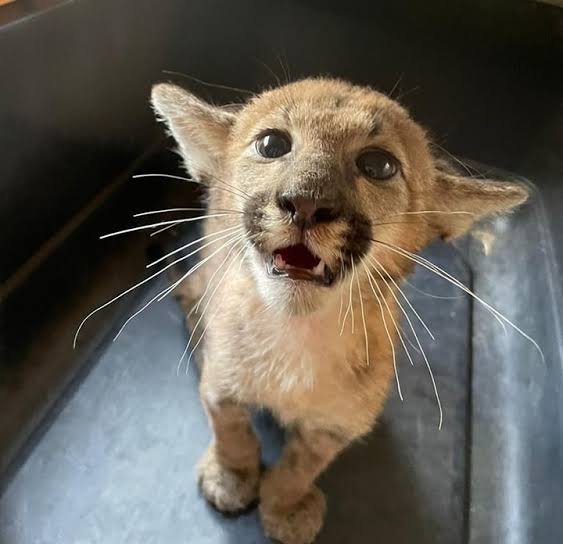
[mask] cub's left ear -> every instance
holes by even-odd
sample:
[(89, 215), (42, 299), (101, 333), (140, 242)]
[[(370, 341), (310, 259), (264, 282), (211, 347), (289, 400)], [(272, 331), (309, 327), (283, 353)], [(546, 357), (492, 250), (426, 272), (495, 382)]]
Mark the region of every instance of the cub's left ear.
[(522, 184), (503, 182), (485, 179), (474, 179), (440, 171), (438, 171), (435, 180), (433, 200), (438, 210), (446, 212), (457, 212), (450, 214), (437, 214), (431, 216), (431, 222), (438, 230), (441, 236), (446, 239), (453, 239), (466, 233), (475, 222), (485, 217), (506, 212), (526, 201), (529, 195), (528, 189)]

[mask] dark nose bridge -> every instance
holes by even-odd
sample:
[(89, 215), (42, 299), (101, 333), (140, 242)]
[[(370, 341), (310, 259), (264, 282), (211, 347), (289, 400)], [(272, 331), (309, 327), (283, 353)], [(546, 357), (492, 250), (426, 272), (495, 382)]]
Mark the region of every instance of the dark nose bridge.
[(319, 157), (314, 160), (308, 160), (306, 164), (299, 169), (294, 169), (284, 188), (278, 195), (278, 204), (281, 209), (289, 214), (293, 223), (302, 229), (317, 223), (333, 221), (340, 215), (342, 207), (342, 199), (340, 179), (340, 171), (329, 158)]
[(337, 164), (335, 164), (334, 158), (324, 155), (319, 155), (310, 159), (301, 167), (295, 169), (285, 188), (284, 193), (292, 197), (298, 197), (334, 203), (338, 201), (339, 193), (341, 172)]

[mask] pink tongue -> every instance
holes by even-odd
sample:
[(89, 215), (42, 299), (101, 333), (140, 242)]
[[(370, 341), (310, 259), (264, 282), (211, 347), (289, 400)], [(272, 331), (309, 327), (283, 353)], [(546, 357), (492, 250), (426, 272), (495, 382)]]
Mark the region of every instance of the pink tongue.
[(294, 267), (306, 269), (312, 269), (320, 263), (320, 259), (311, 253), (304, 244), (299, 244), (297, 245), (291, 246), (277, 250), (275, 253), (280, 255), (286, 264)]

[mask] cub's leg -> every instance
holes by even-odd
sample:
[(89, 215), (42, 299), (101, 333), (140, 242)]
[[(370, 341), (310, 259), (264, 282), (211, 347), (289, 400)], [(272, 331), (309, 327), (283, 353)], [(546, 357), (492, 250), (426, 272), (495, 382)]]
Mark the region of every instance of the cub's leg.
[(244, 509), (252, 503), (258, 496), (260, 461), (260, 445), (251, 427), (249, 413), (245, 408), (228, 400), (209, 402), (202, 393), (202, 398), (215, 437), (198, 464), (198, 478), (203, 493), (207, 500), (219, 510), (228, 513), (235, 513)]
[(307, 430), (298, 427), (288, 442), (280, 460), (273, 468), (264, 475), (260, 488), (260, 513), (265, 532), (271, 537), (285, 544), (307, 544), (312, 543), (321, 528), (326, 508), (324, 494), (314, 485), (314, 481), (342, 449), (351, 441), (347, 438), (330, 432), (319, 430)]

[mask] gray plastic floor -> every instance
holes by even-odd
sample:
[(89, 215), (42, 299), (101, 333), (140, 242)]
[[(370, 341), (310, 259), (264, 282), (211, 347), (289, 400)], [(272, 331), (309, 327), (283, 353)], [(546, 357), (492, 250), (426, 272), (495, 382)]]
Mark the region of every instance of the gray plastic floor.
[[(115, 343), (109, 343), (84, 380), (70, 396), (7, 487), (0, 501), (0, 544), (188, 543), (203, 544), (265, 542), (255, 510), (236, 518), (225, 518), (207, 505), (195, 485), (194, 467), (211, 436), (198, 399), (196, 364), (186, 374), (176, 375), (177, 363), (186, 341), (183, 317), (174, 300), (164, 300), (138, 316)], [(455, 543), (463, 540), (466, 493), (467, 364), (469, 360), (470, 304), (457, 290), (421, 271), (412, 281), (425, 291), (455, 298), (431, 299), (405, 284), (405, 290), (438, 338), (434, 343), (426, 336), (423, 341), (435, 373), (445, 412), (443, 431), (437, 429), (438, 413), (427, 371), (420, 356), (413, 348), (414, 369), (403, 355), (398, 366), (405, 399), (402, 404), (394, 391), (373, 434), (344, 453), (322, 477), (319, 485), (328, 493), (328, 517), (318, 542)], [(284, 437), (271, 419), (263, 413), (257, 417), (257, 425), (263, 438), (265, 463), (270, 463), (277, 456)], [(464, 282), (470, 281), (469, 272), (452, 249), (438, 246), (431, 256)]]

